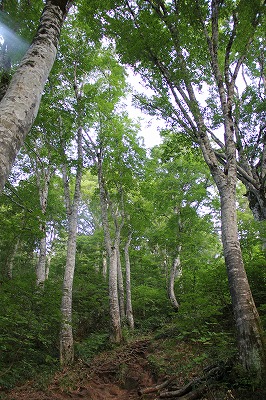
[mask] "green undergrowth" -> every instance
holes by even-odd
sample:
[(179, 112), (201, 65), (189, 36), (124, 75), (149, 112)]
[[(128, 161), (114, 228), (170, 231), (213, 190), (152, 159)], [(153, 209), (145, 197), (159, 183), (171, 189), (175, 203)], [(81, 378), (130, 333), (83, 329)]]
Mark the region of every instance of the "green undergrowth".
[(0, 324), (1, 329), (0, 340), (0, 388), (10, 388), (20, 383), (39, 375), (49, 375), (58, 368), (59, 364), (58, 357), (58, 340), (60, 325), (60, 292), (53, 286), (48, 284), (42, 289), (36, 290), (35, 280), (30, 276), (27, 281), (15, 280), (8, 282), (2, 284), (0, 296), (1, 303)]
[(126, 330), (124, 343), (115, 346), (110, 344), (106, 333), (95, 333), (85, 340), (76, 345), (76, 364), (71, 368), (48, 373), (47, 369), (35, 377), (31, 384), (35, 389), (44, 391), (55, 386), (65, 393), (69, 393), (80, 385), (84, 385), (95, 362), (104, 356), (105, 363), (113, 363), (113, 359), (120, 358), (122, 353), (127, 360), (133, 347), (140, 341), (146, 343), (145, 355), (148, 362), (148, 368), (156, 383), (170, 377), (175, 377), (175, 381), (180, 388), (191, 380), (203, 375), (205, 368), (215, 364), (225, 363), (230, 360), (234, 360), (234, 368), (220, 381), (211, 386), (205, 396), (206, 400), (227, 400), (231, 399), (240, 400), (252, 400), (266, 398), (265, 388), (256, 384), (252, 377), (243, 373), (237, 363), (237, 353), (232, 332), (220, 332), (215, 325), (209, 323), (191, 330), (181, 324), (177, 324), (175, 320), (154, 332), (144, 333), (139, 331), (133, 334)]

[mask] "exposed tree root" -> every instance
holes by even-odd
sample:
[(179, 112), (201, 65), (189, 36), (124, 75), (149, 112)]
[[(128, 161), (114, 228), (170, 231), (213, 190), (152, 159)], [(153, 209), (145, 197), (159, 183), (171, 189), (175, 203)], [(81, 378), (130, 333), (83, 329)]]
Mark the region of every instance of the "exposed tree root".
[(139, 390), (138, 394), (140, 395), (138, 396), (142, 396), (142, 395), (151, 393), (158, 392), (162, 389), (166, 388), (172, 382), (177, 378), (175, 377), (173, 377), (169, 379), (160, 384), (149, 387)]
[[(230, 363), (220, 363), (208, 367), (204, 369), (204, 374), (201, 376), (192, 380), (184, 386), (180, 388), (173, 390), (171, 384), (175, 378), (169, 379), (165, 381), (161, 384), (146, 388), (139, 391), (139, 395), (141, 396), (144, 394), (156, 392), (158, 393), (160, 399), (167, 399), (190, 400), (199, 399), (210, 387), (215, 381), (219, 381), (231, 370), (232, 366)], [(164, 388), (168, 388), (167, 390), (163, 390)]]

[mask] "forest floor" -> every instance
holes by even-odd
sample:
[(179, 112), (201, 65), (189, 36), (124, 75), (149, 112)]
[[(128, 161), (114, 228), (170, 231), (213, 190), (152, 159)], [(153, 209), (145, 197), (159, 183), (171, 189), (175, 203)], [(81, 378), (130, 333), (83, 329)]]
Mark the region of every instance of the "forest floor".
[[(0, 399), (11, 400), (107, 400), (115, 399), (122, 400), (153, 400), (161, 398), (159, 391), (151, 391), (144, 394), (146, 388), (152, 388), (170, 378), (174, 381), (175, 387), (182, 387), (195, 378), (202, 375), (204, 367), (212, 362), (206, 355), (201, 344), (182, 341), (152, 340), (148, 338), (143, 338), (102, 353), (98, 355), (90, 362), (83, 363), (80, 359), (73, 368), (58, 372), (48, 381), (39, 379), (27, 382), (20, 386), (15, 388), (10, 391), (0, 392)], [(207, 388), (203, 395), (197, 398), (205, 400), (261, 400), (266, 399), (266, 390), (252, 390), (250, 386), (242, 388), (229, 384), (230, 379), (213, 384)], [(171, 397), (175, 399), (186, 399), (186, 397)]]

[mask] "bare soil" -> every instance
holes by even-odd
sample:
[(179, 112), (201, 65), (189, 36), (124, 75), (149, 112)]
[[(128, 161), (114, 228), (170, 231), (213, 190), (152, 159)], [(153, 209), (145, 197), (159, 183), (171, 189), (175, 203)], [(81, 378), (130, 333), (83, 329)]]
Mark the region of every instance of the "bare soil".
[[(139, 340), (110, 351), (102, 353), (94, 358), (90, 363), (85, 363), (80, 360), (71, 368), (56, 373), (49, 382), (30, 381), (10, 391), (0, 393), (0, 399), (9, 400), (107, 400), (115, 399), (120, 400), (155, 400), (159, 398), (158, 392), (150, 393), (140, 396), (140, 390), (149, 387), (159, 384), (168, 378), (175, 376), (175, 384), (180, 387), (190, 380), (200, 375), (204, 366), (209, 360), (193, 363), (191, 368), (191, 360), (201, 356), (201, 350), (197, 346), (186, 343), (176, 343), (175, 350), (164, 351), (163, 342), (151, 342), (147, 340)], [(266, 399), (266, 394), (262, 392), (250, 392), (251, 389), (238, 391), (222, 383), (209, 389), (201, 398), (205, 400), (261, 400)]]

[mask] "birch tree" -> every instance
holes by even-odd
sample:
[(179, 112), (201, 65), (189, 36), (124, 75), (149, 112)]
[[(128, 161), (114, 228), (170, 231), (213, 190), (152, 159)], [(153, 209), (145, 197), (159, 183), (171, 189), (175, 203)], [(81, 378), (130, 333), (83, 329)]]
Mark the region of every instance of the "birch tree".
[(65, 201), (67, 216), (68, 235), (67, 244), (67, 250), (66, 261), (63, 284), (63, 291), (61, 303), (62, 322), (60, 336), (60, 361), (61, 365), (68, 365), (72, 363), (74, 359), (74, 344), (72, 322), (72, 297), (74, 274), (75, 269), (76, 251), (77, 228), (78, 224), (78, 210), (81, 193), (81, 185), (83, 162), (82, 138), (83, 136), (81, 126), (79, 128), (77, 134), (77, 149), (78, 153), (75, 179), (73, 200), (71, 200), (70, 183), (70, 177), (67, 171), (68, 169), (66, 163), (63, 164), (62, 168), (65, 196)]
[[(71, 70), (64, 76), (64, 63), (67, 59), (63, 58), (60, 63), (61, 69), (60, 76), (65, 79), (65, 83), (69, 90), (68, 93), (69, 99), (67, 103), (68, 111), (71, 116), (69, 122), (67, 114), (65, 121), (65, 126), (63, 118), (59, 118), (59, 123), (62, 161), (62, 175), (64, 190), (67, 221), (67, 247), (66, 262), (63, 282), (61, 306), (62, 321), (60, 335), (60, 363), (64, 366), (73, 363), (74, 357), (74, 344), (72, 322), (72, 298), (73, 286), (76, 258), (76, 251), (78, 227), (78, 217), (81, 195), (81, 185), (83, 170), (83, 127), (86, 122), (86, 116), (82, 102), (83, 94), (84, 79), (83, 64), (87, 54), (86, 50), (76, 55), (76, 47), (80, 42), (80, 33), (78, 30), (75, 35), (73, 34), (71, 43), (73, 54), (66, 54), (66, 57), (75, 57)], [(76, 153), (76, 159), (74, 163), (75, 172), (73, 186), (74, 186), (73, 195), (71, 186), (73, 162), (69, 156), (72, 152)], [(65, 131), (66, 127), (71, 127), (71, 121), (73, 124), (72, 130), (76, 125), (77, 127), (74, 143), (72, 138), (73, 134)], [(75, 118), (74, 123), (71, 115), (74, 114)], [(66, 106), (62, 101), (63, 107)]]
[(2, 190), (8, 177), (16, 156), (23, 143), (26, 136), (30, 130), (36, 117), (39, 107), (44, 87), (55, 59), (62, 25), (71, 3), (66, 0), (48, 0), (44, 8), (41, 18), (39, 27), (31, 45), (22, 60), (14, 75), (0, 104), (0, 190)]
[(124, 248), (125, 265), (126, 277), (126, 319), (129, 326), (131, 330), (134, 330), (134, 320), (132, 303), (131, 288), (131, 267), (129, 251), (132, 235), (131, 231), (130, 231), (127, 238)]
[(43, 145), (41, 138), (35, 138), (36, 140), (34, 148), (30, 155), (32, 169), (34, 173), (39, 194), (40, 213), (39, 224), (40, 234), (39, 245), (39, 249), (38, 260), (36, 266), (36, 282), (37, 286), (42, 286), (47, 278), (48, 274), (46, 269), (47, 253), (47, 215), (48, 198), (50, 181), (54, 170), (52, 163), (51, 155), (48, 148), (48, 153), (45, 151), (43, 152), (48, 154), (42, 157), (41, 152)]
[[(119, 217), (114, 210), (104, 181), (103, 168), (102, 166), (103, 160), (101, 156), (102, 152), (102, 148), (98, 154), (97, 162), (98, 180), (100, 196), (100, 201), (102, 218), (102, 222), (104, 233), (105, 246), (109, 261), (109, 299), (111, 342), (120, 343), (122, 339), (122, 330), (119, 298), (118, 285), (118, 258), (120, 239), (121, 230), (123, 223), (123, 218), (119, 222)], [(112, 214), (115, 230), (114, 239), (112, 239), (109, 221), (109, 214), (108, 209), (112, 208)], [(120, 279), (122, 278), (120, 274)]]

